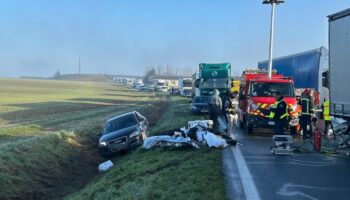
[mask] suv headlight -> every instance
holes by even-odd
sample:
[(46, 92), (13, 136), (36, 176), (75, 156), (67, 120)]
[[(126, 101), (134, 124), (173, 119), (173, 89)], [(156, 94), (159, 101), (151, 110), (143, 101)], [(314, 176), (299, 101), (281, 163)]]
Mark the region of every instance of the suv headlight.
[(130, 138), (138, 136), (140, 133), (139, 131), (136, 131), (132, 133), (129, 135)]
[(295, 105), (291, 106), (292, 110), (295, 111), (297, 110), (298, 106), (296, 103)]
[(99, 145), (102, 146), (107, 146), (107, 143), (105, 142), (100, 142)]

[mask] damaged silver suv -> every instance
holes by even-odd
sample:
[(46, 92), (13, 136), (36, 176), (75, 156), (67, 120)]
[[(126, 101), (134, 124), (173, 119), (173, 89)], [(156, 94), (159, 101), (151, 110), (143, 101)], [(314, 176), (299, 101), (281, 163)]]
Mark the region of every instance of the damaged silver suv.
[(105, 126), (101, 134), (99, 141), (99, 150), (102, 155), (110, 155), (114, 152), (122, 151), (123, 150), (127, 150), (138, 146), (142, 144), (144, 139), (148, 136), (149, 132), (149, 124), (146, 118), (136, 111), (123, 114), (110, 119), (106, 121)]

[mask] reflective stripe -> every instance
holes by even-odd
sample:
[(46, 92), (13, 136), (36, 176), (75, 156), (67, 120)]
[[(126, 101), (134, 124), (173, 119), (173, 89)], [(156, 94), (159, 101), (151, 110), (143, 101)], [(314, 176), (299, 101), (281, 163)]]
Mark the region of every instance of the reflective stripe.
[[(270, 117), (271, 119), (274, 118), (275, 113), (272, 111), (270, 111), (269, 119)], [(276, 101), (271, 107), (272, 108), (277, 108), (277, 104), (280, 103)]]
[(267, 107), (268, 104), (263, 104), (262, 103), (261, 108), (263, 108)]
[[(309, 104), (310, 100), (307, 98), (302, 98), (301, 101), (308, 101), (306, 103), (307, 109), (306, 107), (306, 112), (303, 112), (303, 109), (301, 113), (303, 115), (311, 115), (311, 113), (309, 111)], [(302, 104), (303, 106), (303, 103)]]
[(286, 113), (279, 118), (282, 119), (288, 116), (290, 114)]
[[(283, 119), (289, 116), (288, 109), (288, 105), (284, 100), (283, 98), (281, 101), (276, 101), (275, 104), (272, 105), (271, 108), (277, 108), (277, 106), (280, 102), (284, 101), (286, 104), (286, 113), (281, 116), (280, 115), (280, 119)], [(273, 111), (271, 111), (269, 117), (270, 118), (272, 118), (270, 119), (274, 118), (275, 114)]]

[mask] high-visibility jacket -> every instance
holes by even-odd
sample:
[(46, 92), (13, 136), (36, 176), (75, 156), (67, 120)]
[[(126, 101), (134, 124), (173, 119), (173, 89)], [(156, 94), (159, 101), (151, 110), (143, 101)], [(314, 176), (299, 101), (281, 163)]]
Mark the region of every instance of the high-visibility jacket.
[(331, 118), (330, 117), (329, 102), (329, 100), (326, 100), (323, 105), (323, 112), (324, 120), (329, 121), (330, 121)]
[(280, 108), (279, 104), (283, 102), (285, 103), (285, 111), (282, 111), (280, 116), (279, 119), (284, 119), (288, 117), (289, 115), (288, 108), (288, 104), (283, 100), (285, 99), (280, 99), (282, 100), (277, 101), (271, 106), (271, 110), (270, 113), (269, 118), (274, 119), (276, 111), (278, 110), (276, 109), (280, 109)]

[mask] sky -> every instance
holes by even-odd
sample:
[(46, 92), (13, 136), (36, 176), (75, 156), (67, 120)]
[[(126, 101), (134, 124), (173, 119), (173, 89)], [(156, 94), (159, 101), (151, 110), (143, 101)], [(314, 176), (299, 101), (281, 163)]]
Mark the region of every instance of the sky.
[[(212, 63), (231, 62), (233, 75), (239, 75), (244, 68), (256, 68), (258, 61), (268, 59), (269, 34), (271, 6), (262, 4), (262, 0), (0, 0), (0, 77), (38, 76), (45, 77), (51, 76), (58, 70), (63, 74), (77, 73), (79, 57), (81, 61), (81, 73), (89, 73), (143, 75), (146, 67), (158, 65), (197, 69), (199, 63), (205, 62)], [(282, 56), (318, 48), (322, 46), (328, 46), (328, 23), (327, 16), (350, 7), (350, 0), (287, 0), (276, 7), (274, 57)]]

